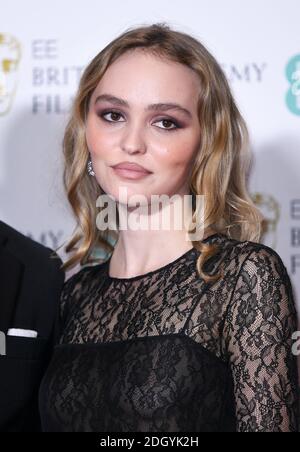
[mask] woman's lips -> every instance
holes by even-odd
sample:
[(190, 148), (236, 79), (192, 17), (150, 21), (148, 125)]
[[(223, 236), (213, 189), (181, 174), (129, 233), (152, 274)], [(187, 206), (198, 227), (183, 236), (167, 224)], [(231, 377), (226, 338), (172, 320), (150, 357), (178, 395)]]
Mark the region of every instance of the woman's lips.
[(135, 179), (133, 180), (145, 178), (146, 177), (153, 173), (133, 170), (129, 169), (125, 169), (116, 167), (112, 167), (113, 170), (118, 176), (123, 177), (129, 179)]

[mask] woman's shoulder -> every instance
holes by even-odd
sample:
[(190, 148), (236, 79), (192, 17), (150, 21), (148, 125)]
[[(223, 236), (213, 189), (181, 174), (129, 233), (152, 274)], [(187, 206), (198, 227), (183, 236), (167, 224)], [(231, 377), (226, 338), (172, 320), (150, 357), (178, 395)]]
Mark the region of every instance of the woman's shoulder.
[(104, 267), (105, 262), (98, 264), (93, 264), (95, 265), (89, 264), (85, 265), (72, 272), (66, 279), (64, 283), (63, 291), (69, 290), (68, 291), (80, 288), (80, 287), (90, 279), (97, 276), (98, 277)]
[(271, 316), (276, 314), (281, 319), (288, 318), (294, 327), (297, 322), (296, 306), (294, 296), (294, 292), (290, 277), (282, 258), (274, 248), (258, 242), (230, 240), (231, 244), (230, 256), (224, 266), (225, 270), (224, 285), (225, 288), (230, 288), (230, 296), (226, 305), (227, 319), (236, 319), (243, 324), (245, 317), (254, 324), (254, 319), (264, 319), (266, 323)]
[(294, 292), (290, 277), (287, 269), (280, 254), (273, 248), (261, 243), (249, 241), (243, 242), (239, 242), (235, 245), (235, 249), (237, 264), (233, 272), (235, 283), (235, 291), (238, 295), (238, 300), (242, 294), (255, 295), (261, 306), (267, 305), (266, 310), (268, 307), (271, 299), (283, 313), (292, 313), (295, 317), (295, 311)]
[(87, 265), (83, 266), (72, 273), (65, 281), (62, 289), (60, 301), (61, 314), (63, 318), (68, 311), (70, 306), (78, 306), (79, 301), (88, 298), (91, 291), (93, 285), (99, 280), (102, 268), (104, 268), (104, 261), (103, 263), (94, 265)]
[(226, 242), (223, 249), (227, 259), (235, 263), (237, 269), (247, 265), (252, 265), (253, 271), (259, 268), (269, 268), (271, 267), (281, 274), (286, 274), (287, 270), (282, 258), (275, 249), (262, 243), (249, 240), (242, 241), (225, 237)]
[(86, 294), (88, 294), (95, 282), (99, 282), (99, 277), (101, 280), (101, 272), (104, 267), (104, 261), (103, 263), (94, 265), (89, 264), (81, 267), (71, 274), (65, 281), (62, 289), (61, 298), (61, 304), (64, 305), (70, 300), (78, 299), (84, 298)]

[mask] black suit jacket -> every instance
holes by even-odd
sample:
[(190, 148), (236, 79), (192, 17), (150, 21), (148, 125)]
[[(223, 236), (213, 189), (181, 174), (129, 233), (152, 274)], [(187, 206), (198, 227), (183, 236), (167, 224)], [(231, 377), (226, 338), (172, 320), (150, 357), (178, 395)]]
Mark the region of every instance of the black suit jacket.
[(0, 320), (1, 342), (10, 328), (17, 328), (34, 330), (38, 332), (38, 338), (6, 336), (6, 355), (0, 355), (0, 431), (41, 431), (38, 407), (38, 390), (43, 375), (49, 362), (54, 343), (56, 339), (59, 310), (59, 299), (65, 276), (64, 270), (59, 269), (62, 263), (56, 254), (56, 259), (50, 258), (53, 251), (27, 237), (0, 221)]

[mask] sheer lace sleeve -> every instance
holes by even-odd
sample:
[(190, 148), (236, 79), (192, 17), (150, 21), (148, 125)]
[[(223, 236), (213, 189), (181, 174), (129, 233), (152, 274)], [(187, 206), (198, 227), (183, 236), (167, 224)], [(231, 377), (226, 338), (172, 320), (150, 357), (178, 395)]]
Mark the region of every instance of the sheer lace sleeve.
[(279, 255), (272, 248), (264, 247), (251, 252), (245, 260), (241, 268), (227, 313), (225, 329), (226, 347), (233, 376), (236, 407), (237, 430), (244, 432), (293, 432), (298, 431), (299, 419), (298, 383), (296, 358), (292, 353), (292, 334), (297, 328), (297, 318), (291, 283), (285, 267)]
[(77, 272), (67, 279), (64, 284), (60, 295), (59, 318), (58, 322), (59, 326), (58, 342), (65, 327), (66, 327), (67, 321), (71, 311), (76, 307), (76, 302), (82, 295), (82, 285), (87, 274), (87, 268), (83, 268)]

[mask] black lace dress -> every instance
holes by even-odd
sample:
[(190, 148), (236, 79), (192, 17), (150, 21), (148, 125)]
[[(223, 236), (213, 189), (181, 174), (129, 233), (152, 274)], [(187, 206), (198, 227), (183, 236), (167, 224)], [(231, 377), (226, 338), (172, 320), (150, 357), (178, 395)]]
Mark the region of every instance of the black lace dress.
[(97, 265), (84, 267), (65, 282), (61, 300), (61, 334), (56, 346), (52, 360), (40, 387), (39, 400), (43, 431), (154, 432), (297, 431), (299, 422), (296, 357), (291, 353), (292, 334), (297, 328), (295, 307), (290, 280), (282, 260), (274, 250), (264, 245), (248, 241), (237, 241), (220, 234), (214, 234), (203, 240), (220, 244), (219, 252), (206, 263), (205, 270), (212, 274), (224, 265), (224, 277), (218, 282), (206, 284), (197, 274), (196, 261), (199, 252), (193, 248), (169, 264), (143, 275), (129, 278), (109, 277), (109, 260)]

